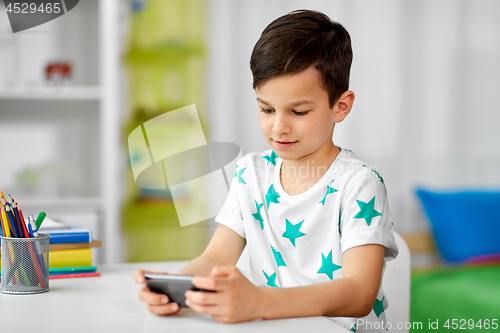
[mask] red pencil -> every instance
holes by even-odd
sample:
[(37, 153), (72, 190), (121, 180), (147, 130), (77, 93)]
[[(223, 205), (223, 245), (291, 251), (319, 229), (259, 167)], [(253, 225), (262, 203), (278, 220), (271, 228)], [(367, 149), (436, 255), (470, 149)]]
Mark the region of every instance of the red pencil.
[(16, 201), (14, 204), (14, 208), (18, 210), (19, 217), (20, 219), (20, 223), (24, 233), (25, 237), (26, 238), (30, 238), (30, 235), (26, 226), (26, 224), (24, 218), (22, 214), (22, 212), (17, 203)]
[(100, 272), (92, 272), (88, 273), (75, 273), (67, 274), (53, 275), (49, 275), (49, 279), (58, 279), (69, 278), (88, 277), (96, 277), (100, 276)]
[(42, 288), (46, 288), (46, 286), (44, 278), (42, 274), (38, 260), (36, 254), (34, 247), (34, 245), (30, 240), (28, 243), (28, 247), (32, 260), (34, 266), (36, 271), (36, 273)]

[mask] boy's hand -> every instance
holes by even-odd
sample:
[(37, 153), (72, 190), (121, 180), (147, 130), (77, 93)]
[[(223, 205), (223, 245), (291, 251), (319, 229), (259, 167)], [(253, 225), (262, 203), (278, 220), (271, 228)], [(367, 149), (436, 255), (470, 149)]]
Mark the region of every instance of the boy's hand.
[(233, 323), (247, 321), (259, 318), (259, 305), (262, 289), (254, 285), (234, 266), (217, 266), (212, 269), (210, 276), (195, 276), (193, 280), (193, 285), (198, 288), (217, 291), (213, 293), (189, 290), (185, 293), (186, 299), (186, 304), (195, 311), (204, 314), (209, 314), (214, 320), (224, 323)]
[(169, 315), (174, 314), (180, 311), (180, 308), (177, 303), (169, 302), (169, 298), (165, 295), (152, 292), (145, 284), (146, 279), (143, 273), (169, 274), (162, 272), (156, 272), (141, 270), (137, 270), (134, 274), (134, 278), (137, 283), (145, 285), (140, 289), (138, 296), (140, 300), (141, 300), (145, 303), (148, 310), (152, 313), (158, 315)]

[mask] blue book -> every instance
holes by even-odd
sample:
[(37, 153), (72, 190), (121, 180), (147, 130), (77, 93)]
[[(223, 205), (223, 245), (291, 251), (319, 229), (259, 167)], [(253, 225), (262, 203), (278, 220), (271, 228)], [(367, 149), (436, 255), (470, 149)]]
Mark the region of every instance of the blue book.
[(39, 232), (43, 233), (50, 234), (50, 244), (75, 243), (91, 243), (93, 240), (92, 230), (73, 225), (62, 225), (61, 228), (47, 227), (45, 229), (43, 223), (39, 231)]
[(91, 243), (93, 239), (92, 238), (92, 233), (90, 230), (80, 229), (75, 229), (75, 232), (68, 232), (72, 229), (68, 230), (61, 230), (61, 233), (57, 230), (52, 230), (45, 232), (51, 235), (50, 236), (49, 242), (50, 244), (73, 243)]

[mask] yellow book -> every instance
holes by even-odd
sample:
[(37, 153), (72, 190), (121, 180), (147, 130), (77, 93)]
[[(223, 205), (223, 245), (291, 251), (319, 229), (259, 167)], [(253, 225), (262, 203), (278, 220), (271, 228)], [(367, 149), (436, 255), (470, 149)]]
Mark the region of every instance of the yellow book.
[[(80, 249), (61, 250), (53, 251), (49, 251), (49, 268), (71, 267), (88, 266), (92, 266), (92, 253), (91, 248), (84, 248)], [(1, 270), (1, 263), (0, 268)]]
[(92, 266), (92, 253), (91, 248), (85, 248), (81, 249), (59, 250), (53, 251), (49, 251), (49, 268), (69, 267), (88, 266)]

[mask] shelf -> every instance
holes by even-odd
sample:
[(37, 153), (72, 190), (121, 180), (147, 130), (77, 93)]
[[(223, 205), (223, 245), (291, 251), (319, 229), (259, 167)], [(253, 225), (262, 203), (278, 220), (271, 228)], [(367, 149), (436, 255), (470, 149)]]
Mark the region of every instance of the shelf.
[(47, 87), (25, 88), (17, 88), (10, 89), (0, 88), (0, 100), (10, 99), (11, 100), (99, 100), (101, 97), (101, 89), (97, 86), (70, 86), (68, 87)]
[(100, 207), (102, 202), (100, 198), (96, 197), (91, 197), (89, 198), (83, 198), (53, 199), (38, 199), (28, 198), (24, 199), (20, 198), (15, 198), (18, 203), (21, 207), (30, 206), (30, 207), (35, 206), (52, 207), (50, 208), (59, 207), (83, 207), (87, 206), (96, 207)]

